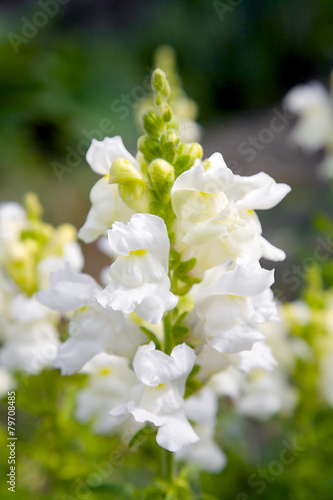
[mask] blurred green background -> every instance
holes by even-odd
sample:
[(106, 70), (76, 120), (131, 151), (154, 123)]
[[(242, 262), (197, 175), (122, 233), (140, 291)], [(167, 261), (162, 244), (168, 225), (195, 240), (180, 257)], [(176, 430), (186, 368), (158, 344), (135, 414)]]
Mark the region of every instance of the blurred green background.
[[(265, 124), (288, 90), (296, 84), (314, 79), (327, 83), (333, 60), (333, 0), (253, 0), (217, 2), (202, 0), (69, 0), (56, 3), (59, 11), (47, 17), (47, 22), (36, 30), (30, 24), (42, 9), (39, 1), (1, 1), (0, 16), (0, 201), (19, 200), (28, 189), (37, 192), (45, 208), (45, 220), (55, 224), (72, 221), (79, 228), (84, 222), (89, 206), (89, 192), (97, 177), (85, 163), (85, 153), (92, 137), (121, 135), (127, 148), (135, 153), (137, 139), (140, 134), (135, 121), (135, 109), (143, 96), (144, 82), (152, 67), (154, 50), (161, 44), (170, 44), (177, 51), (179, 70), (186, 91), (198, 104), (200, 109), (199, 122), (204, 128), (203, 145), (207, 155), (217, 150), (225, 154), (227, 162), (239, 161), (244, 175), (264, 170), (282, 182), (289, 182), (294, 189), (281, 208), (261, 217), (267, 237), (287, 251), (287, 262), (277, 265), (277, 289), (282, 287), (278, 277), (295, 262), (312, 253), (316, 233), (311, 224), (314, 213), (331, 210), (328, 185), (315, 177), (315, 166), (321, 158), (319, 153), (311, 158), (289, 148), (287, 139), (291, 126), (248, 166), (237, 150), (237, 144), (251, 133), (256, 134)], [(316, 415), (320, 434), (310, 436), (306, 452), (259, 495), (248, 484), (248, 477), (275, 458), (281, 448), (281, 423), (268, 424), (267, 428), (241, 428), (229, 421), (224, 445), (229, 457), (229, 466), (220, 476), (203, 478), (206, 488), (220, 498), (242, 500), (262, 498), (307, 500), (318, 492), (318, 500), (329, 500), (333, 495), (333, 482), (331, 470), (332, 452), (326, 443), (327, 436), (332, 436), (331, 411)], [(99, 451), (93, 437), (88, 439), (80, 426), (65, 416), (54, 429), (46, 427), (46, 436), (59, 432), (59, 442), (53, 443), (48, 468), (50, 477), (58, 470), (62, 455), (71, 447), (67, 465), (55, 487), (59, 494), (71, 484), (72, 499), (78, 483), (71, 481), (75, 460), (79, 456), (83, 477), (88, 473), (90, 448), (96, 461), (102, 462), (107, 445), (98, 437)], [(255, 443), (262, 442), (265, 453), (247, 447), (240, 460), (241, 450), (234, 452), (235, 440), (239, 444), (243, 434), (256, 436)], [(86, 449), (76, 450), (67, 430), (81, 435), (80, 447), (87, 440)], [(122, 498), (120, 492), (96, 492), (96, 498)], [(61, 182), (54, 169), (55, 163), (66, 167)], [(29, 485), (29, 459), (24, 457), (26, 474), (22, 484)], [(42, 379), (35, 391), (45, 395), (47, 382)], [(297, 434), (297, 419), (294, 427), (290, 421), (285, 427)], [(27, 451), (34, 441), (29, 442), (29, 429), (24, 438)], [(29, 486), (25, 488), (22, 498), (30, 499)], [(49, 498), (48, 490), (41, 490), (40, 499)], [(293, 298), (290, 290), (285, 289), (285, 298)], [(126, 473), (131, 479), (131, 459)], [(230, 7), (223, 13), (222, 3)], [(37, 433), (36, 441), (44, 438)], [(24, 399), (24, 384), (21, 389)]]

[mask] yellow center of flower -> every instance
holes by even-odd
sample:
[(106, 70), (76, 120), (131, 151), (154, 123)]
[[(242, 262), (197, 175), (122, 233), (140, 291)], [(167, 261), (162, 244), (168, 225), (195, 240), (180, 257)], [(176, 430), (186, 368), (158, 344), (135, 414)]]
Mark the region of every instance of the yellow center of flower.
[(130, 250), (129, 256), (143, 256), (148, 252), (144, 249), (137, 249), (139, 250), (131, 251)]
[(102, 376), (106, 376), (110, 374), (112, 370), (110, 367), (102, 367), (98, 372), (98, 374)]

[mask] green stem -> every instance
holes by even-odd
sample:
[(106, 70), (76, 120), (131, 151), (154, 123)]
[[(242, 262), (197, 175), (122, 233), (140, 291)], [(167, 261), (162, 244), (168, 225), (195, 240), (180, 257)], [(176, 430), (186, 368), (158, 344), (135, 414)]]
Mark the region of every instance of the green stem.
[(174, 475), (174, 461), (173, 452), (171, 452), (167, 450), (163, 450), (164, 468), (164, 475), (170, 485), (173, 483)]
[(164, 347), (165, 353), (169, 355), (171, 352), (173, 347), (172, 330), (170, 313), (167, 313), (163, 319), (164, 329)]

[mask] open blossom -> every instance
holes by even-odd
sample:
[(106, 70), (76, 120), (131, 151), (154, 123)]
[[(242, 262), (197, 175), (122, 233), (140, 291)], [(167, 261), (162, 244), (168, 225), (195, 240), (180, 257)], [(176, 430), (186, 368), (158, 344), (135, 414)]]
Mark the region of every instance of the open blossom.
[(274, 283), (274, 271), (269, 271), (261, 268), (257, 261), (247, 265), (240, 265), (229, 271), (221, 273), (213, 284), (206, 287), (204, 281), (198, 286), (199, 290), (195, 302), (195, 311), (199, 320), (193, 331), (194, 336), (205, 341), (219, 352), (232, 354), (251, 349), (254, 343), (265, 339), (264, 335), (260, 332), (256, 325), (278, 319), (276, 315), (276, 308), (273, 299), (273, 294), (269, 287)]
[(75, 414), (76, 419), (82, 423), (91, 423), (93, 432), (97, 434), (109, 434), (118, 424), (117, 420), (109, 415), (110, 409), (128, 400), (131, 388), (138, 382), (132, 369), (130, 369), (128, 359), (121, 357), (102, 353), (95, 356), (83, 367), (82, 371), (89, 375), (87, 387), (79, 391), (77, 395), (77, 404)]
[(129, 223), (125, 224), (118, 222), (114, 223), (112, 229), (108, 231), (108, 238), (111, 249), (118, 257), (111, 266), (109, 272), (111, 278), (109, 283), (103, 291), (97, 294), (97, 299), (102, 306), (126, 313), (136, 312), (139, 316), (151, 323), (159, 323), (163, 316), (164, 312), (174, 308), (177, 304), (178, 298), (170, 292), (170, 281), (168, 275), (170, 241), (164, 221), (155, 215), (147, 214), (134, 214)]
[(77, 371), (90, 359), (95, 355), (104, 352), (120, 355), (129, 356), (133, 355), (137, 347), (146, 337), (135, 324), (131, 322), (120, 312), (112, 309), (106, 310), (96, 301), (96, 294), (103, 289), (92, 277), (86, 274), (78, 273), (67, 265), (67, 268), (51, 274), (50, 281), (50, 291), (42, 291), (38, 293), (38, 300), (43, 304), (62, 313), (73, 311), (69, 324), (69, 337), (59, 348), (55, 366), (61, 369), (63, 374), (69, 375)]
[(90, 194), (90, 199), (92, 206), (89, 212), (85, 223), (78, 233), (79, 238), (83, 240), (86, 244), (95, 240), (101, 235), (105, 234), (115, 221), (120, 221), (127, 222), (130, 218), (134, 211), (128, 207), (122, 200), (119, 193), (117, 184), (109, 184), (109, 174), (112, 163), (119, 157), (124, 158), (129, 161), (135, 166), (137, 163), (135, 159), (126, 149), (120, 136), (116, 136), (112, 138), (106, 137), (101, 141), (93, 140), (85, 158), (93, 171), (103, 176), (92, 188)]
[(191, 420), (195, 431), (199, 438), (198, 442), (180, 450), (176, 455), (177, 460), (185, 460), (187, 463), (199, 465), (201, 469), (212, 473), (221, 471), (225, 466), (227, 462), (226, 456), (215, 442), (214, 437), (216, 420), (216, 416), (218, 409), (218, 403), (217, 398), (213, 391), (208, 387), (204, 387), (199, 394), (193, 395), (186, 399), (185, 404), (187, 418)]
[(151, 422), (158, 428), (156, 440), (161, 447), (173, 452), (178, 451), (184, 447), (196, 442), (198, 438), (186, 417), (184, 397), (186, 381), (195, 363), (195, 353), (189, 346), (184, 343), (175, 347), (170, 356), (155, 349), (154, 342), (139, 347), (133, 361), (133, 367), (139, 383), (131, 391), (129, 401), (125, 404), (113, 409), (109, 414), (120, 417), (131, 414), (138, 423)]
[(261, 226), (254, 210), (272, 208), (282, 200), (291, 189), (285, 184), (278, 184), (267, 174), (261, 173), (247, 177), (235, 176), (226, 165), (220, 153), (215, 153), (203, 164), (197, 165), (181, 174), (176, 180), (171, 192), (172, 205), (177, 217), (176, 232), (183, 243), (192, 247), (193, 255), (204, 260), (207, 253), (213, 258), (210, 267), (203, 262), (202, 268), (211, 267), (229, 259), (248, 262), (255, 259), (259, 259), (263, 256), (273, 260), (282, 260), (285, 256), (284, 252), (272, 246), (261, 235)]

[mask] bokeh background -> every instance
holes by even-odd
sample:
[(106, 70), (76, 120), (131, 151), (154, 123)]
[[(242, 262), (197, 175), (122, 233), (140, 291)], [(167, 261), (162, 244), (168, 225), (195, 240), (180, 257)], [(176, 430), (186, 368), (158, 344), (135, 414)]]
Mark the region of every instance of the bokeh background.
[[(203, 131), (202, 142), (206, 157), (217, 150), (223, 153), (228, 165), (246, 176), (264, 170), (278, 181), (289, 183), (294, 190), (280, 206), (261, 216), (265, 237), (287, 251), (288, 259), (276, 266), (277, 288), (286, 300), (295, 298), (300, 290), (291, 290), (280, 278), (284, 271), (314, 252), (316, 229), (312, 219), (322, 212), (333, 212), (328, 182), (319, 177), (316, 169), (322, 154), (307, 155), (293, 147), (288, 140), (294, 121), (290, 118), (282, 131), (250, 162), (239, 150), (240, 143), (268, 126), (275, 110), (282, 112), (281, 99), (294, 85), (316, 79), (327, 85), (333, 62), (333, 2), (329, 0), (247, 0), (236, 2), (216, 2), (208, 0), (72, 0), (57, 3), (58, 11), (49, 17), (46, 24), (36, 29), (29, 25), (41, 8), (38, 1), (1, 0), (0, 8), (0, 201), (20, 200), (26, 191), (36, 191), (45, 209), (44, 219), (54, 224), (70, 222), (79, 228), (84, 222), (89, 206), (89, 192), (97, 177), (85, 162), (85, 153), (92, 137), (121, 135), (127, 148), (134, 153), (140, 130), (134, 116), (142, 98), (136, 90), (151, 71), (154, 51), (161, 44), (171, 45), (177, 54), (179, 72), (186, 93), (198, 103), (200, 111), (198, 119)], [(279, 441), (262, 455), (257, 440), (264, 439), (255, 425), (249, 432), (254, 434), (253, 449), (245, 450), (243, 458), (232, 458), (232, 422), (229, 422), (229, 466), (221, 475), (205, 479), (208, 490), (224, 499), (249, 500), (236, 495), (243, 491), (248, 492), (249, 498), (289, 499), (308, 499), (309, 486), (306, 480), (314, 463), (320, 464), (321, 500), (331, 498), (329, 491), (333, 492), (333, 477), (327, 470), (332, 450), (320, 450), (315, 441), (312, 449), (273, 482), (262, 495), (257, 495), (247, 482), (249, 475), (279, 451)], [(90, 262), (86, 269), (95, 274), (102, 265), (93, 245), (84, 250)], [(111, 133), (101, 131), (101, 123), (107, 123)], [(222, 13), (222, 3), (231, 7)], [(60, 177), (55, 170), (65, 166)], [(274, 437), (274, 427), (267, 433)]]

